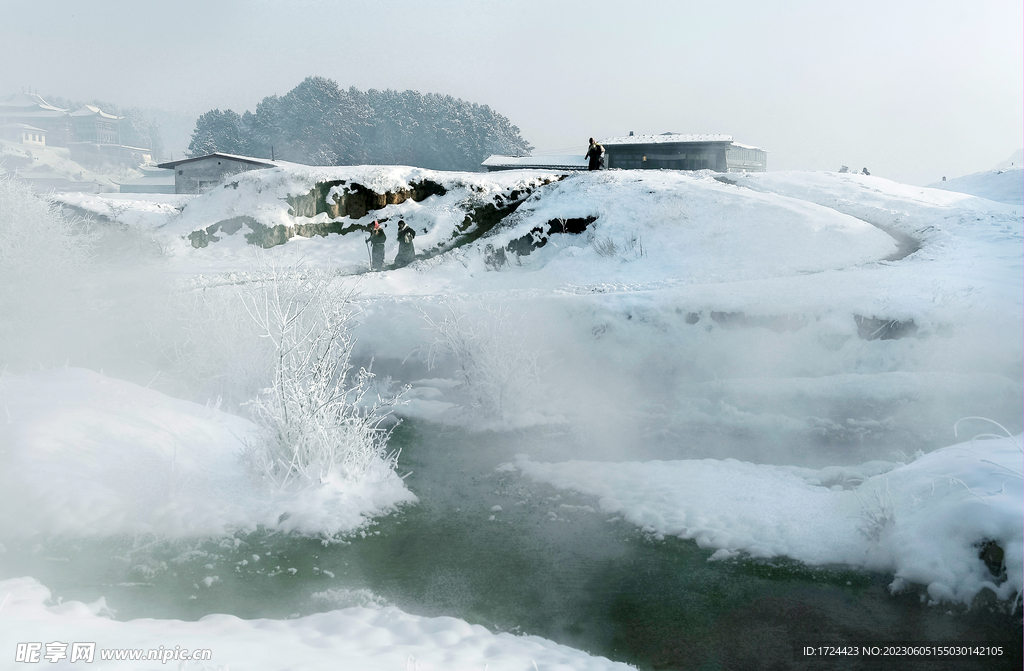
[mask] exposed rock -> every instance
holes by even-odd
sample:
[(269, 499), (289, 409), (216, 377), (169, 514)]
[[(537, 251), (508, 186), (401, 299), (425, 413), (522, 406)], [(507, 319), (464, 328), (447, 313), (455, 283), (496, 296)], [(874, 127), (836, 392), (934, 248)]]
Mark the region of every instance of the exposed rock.
[(529, 233), (511, 241), (506, 246), (507, 250), (521, 256), (529, 255), (533, 250), (538, 249), (546, 245), (550, 235), (560, 233), (579, 234), (585, 231), (589, 225), (597, 220), (596, 215), (582, 218), (553, 219), (540, 226), (533, 228)]
[(751, 316), (741, 312), (720, 312), (712, 311), (710, 315), (712, 320), (726, 328), (746, 328), (759, 327), (768, 329), (779, 333), (798, 330), (806, 325), (806, 319), (798, 315)]
[(335, 219), (348, 216), (353, 219), (361, 218), (371, 211), (382, 209), (388, 205), (400, 204), (410, 199), (416, 202), (420, 202), (433, 195), (444, 195), (448, 192), (443, 185), (429, 180), (425, 180), (410, 185), (410, 189), (379, 194), (357, 183), (347, 183), (344, 179), (317, 183), (308, 193), (297, 196), (290, 196), (287, 200), (291, 208), (293, 217), (312, 217), (325, 212), (330, 218)]
[(978, 544), (979, 552), (979, 557), (985, 564), (992, 576), (996, 579), (997, 583), (1002, 583), (1007, 579), (1005, 561), (1005, 554), (1003, 548), (1000, 547), (996, 541), (990, 540), (986, 540)]
[(885, 340), (916, 336), (919, 329), (912, 319), (905, 321), (901, 321), (893, 319), (881, 319), (873, 317), (867, 317), (860, 315), (854, 315), (858, 331), (858, 336), (864, 340), (873, 340), (878, 339)]

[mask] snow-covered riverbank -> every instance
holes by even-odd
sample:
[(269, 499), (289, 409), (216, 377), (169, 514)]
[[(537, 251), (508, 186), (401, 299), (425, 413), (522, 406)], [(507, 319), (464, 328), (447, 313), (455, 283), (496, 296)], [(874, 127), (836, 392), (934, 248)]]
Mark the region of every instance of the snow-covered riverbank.
[[(599, 174), (453, 174), (398, 167), (294, 168), (249, 172), (176, 210), (156, 202), (82, 195), (71, 204), (115, 219), (163, 254), (77, 266), (65, 277), (28, 258), (41, 280), (12, 279), (0, 293), (12, 316), (0, 333), (8, 373), (0, 381), (2, 542), (145, 534), (160, 538), (201, 538), (255, 530), (344, 535), (425, 496), (388, 469), (363, 482), (329, 480), (295, 493), (270, 495), (241, 461), (240, 446), (256, 432), (244, 403), (272, 383), (272, 363), (246, 304), (274, 267), (288, 286), (303, 287), (314, 274), (358, 307), (355, 356), (378, 372), (374, 392), (386, 396), (411, 384), (397, 415), (473, 431), (550, 426), (579, 450), (558, 463), (504, 455), (491, 466), (591, 497), (592, 508), (623, 517), (655, 538), (676, 535), (717, 551), (713, 557), (787, 557), (812, 565), (845, 565), (884, 573), (895, 589), (924, 585), (932, 603), (969, 603), (986, 587), (1008, 604), (1022, 592), (1021, 437), (960, 442), (952, 429), (960, 417), (985, 415), (1019, 435), (1022, 425), (1022, 205), (836, 172), (739, 174), (611, 171)], [(248, 643), (258, 639), (298, 649), (295, 668), (314, 668), (318, 653), (381, 665), (417, 660), (420, 667), (614, 668), (614, 664), (535, 639), (487, 634), (457, 620), (429, 620), (395, 611), (340, 611), (288, 622), (217, 617), (194, 624), (167, 620), (111, 622), (84, 605), (46, 606), (47, 588), (24, 576), (0, 574), (5, 625), (0, 647), (33, 637), (107, 635), (120, 647), (190, 646), (228, 649), (214, 664), (246, 664), (260, 656)], [(428, 180), (445, 191), (335, 222), (350, 233), (294, 238), (258, 253), (246, 239), (250, 220), (264, 227), (331, 223), (326, 215), (295, 219), (286, 202), (326, 179), (391, 192)], [(413, 225), (422, 259), (401, 270), (367, 274), (363, 227), (376, 218)], [(46, 259), (46, 241), (33, 239), (36, 247), (4, 247), (0, 253)], [(206, 234), (206, 247), (194, 247), (187, 236), (231, 219), (241, 224)], [(15, 238), (20, 214), (14, 195), (3, 212)], [(521, 200), (496, 223), (479, 214)], [(39, 372), (41, 342), (52, 365)], [(990, 429), (970, 422), (967, 437)], [(1003, 552), (1004, 572), (989, 544)]]

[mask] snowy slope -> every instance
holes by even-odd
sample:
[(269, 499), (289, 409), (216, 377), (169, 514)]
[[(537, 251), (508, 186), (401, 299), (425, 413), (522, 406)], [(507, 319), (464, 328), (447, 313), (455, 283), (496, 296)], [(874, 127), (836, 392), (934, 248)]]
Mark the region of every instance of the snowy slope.
[(934, 188), (964, 193), (1003, 203), (1021, 206), (1024, 195), (1024, 168), (1018, 161), (1017, 165), (955, 178), (930, 184), (928, 188)]
[[(95, 642), (92, 659), (87, 660), (104, 669), (224, 669), (231, 668), (316, 670), (330, 668), (355, 669), (418, 669), (425, 671), (484, 669), (516, 671), (538, 668), (554, 671), (624, 671), (634, 668), (532, 636), (515, 636), (505, 633), (493, 634), (481, 626), (448, 617), (427, 618), (410, 615), (392, 607), (382, 609), (348, 608), (292, 620), (244, 620), (228, 615), (208, 615), (197, 622), (145, 619), (117, 622), (103, 599), (90, 604), (72, 601), (49, 605), (50, 591), (31, 577), (0, 581), (0, 644), (13, 656), (19, 642), (68, 643), (49, 659), (44, 645), (37, 661), (49, 668), (74, 669), (88, 663), (85, 659), (71, 660), (71, 642)], [(154, 650), (154, 658), (141, 657), (144, 661), (102, 661), (101, 654), (114, 650), (142, 651), (143, 656)], [(183, 661), (179, 651), (209, 650), (207, 661)]]

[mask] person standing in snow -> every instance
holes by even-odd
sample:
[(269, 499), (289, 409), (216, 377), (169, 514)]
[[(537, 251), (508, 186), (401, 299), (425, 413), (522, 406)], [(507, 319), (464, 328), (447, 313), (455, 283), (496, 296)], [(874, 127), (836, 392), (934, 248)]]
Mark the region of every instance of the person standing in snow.
[(588, 170), (592, 171), (601, 169), (601, 159), (604, 152), (604, 148), (593, 139), (595, 138), (589, 138), (589, 147), (585, 156), (588, 160)]
[(414, 229), (408, 226), (404, 220), (400, 220), (398, 224), (398, 232), (399, 250), (394, 262), (394, 268), (400, 268), (405, 267), (415, 259), (415, 251), (413, 241), (415, 237), (416, 233)]
[(379, 222), (375, 220), (372, 225), (369, 237), (365, 240), (371, 244), (371, 270), (382, 270), (384, 263), (385, 247), (386, 235)]

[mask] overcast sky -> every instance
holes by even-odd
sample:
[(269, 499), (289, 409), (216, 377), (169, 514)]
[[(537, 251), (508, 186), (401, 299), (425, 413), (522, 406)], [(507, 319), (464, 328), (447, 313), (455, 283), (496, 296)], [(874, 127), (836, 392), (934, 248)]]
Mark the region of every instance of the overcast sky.
[(991, 168), (1022, 146), (1024, 59), (1021, 0), (850, 0), (611, 1), (601, 0), (177, 0), (165, 3), (111, 0), (6, 0), (0, 31), (0, 97), (24, 90), (76, 99), (102, 99), (124, 106), (157, 107), (197, 115), (210, 109), (252, 110), (265, 95), (284, 94), (309, 75), (325, 76), (345, 87), (409, 90), (447, 94), (489, 106), (510, 118), (540, 153), (583, 153), (587, 138), (646, 133), (724, 133), (769, 151), (769, 169), (836, 170), (843, 165), (916, 185)]

